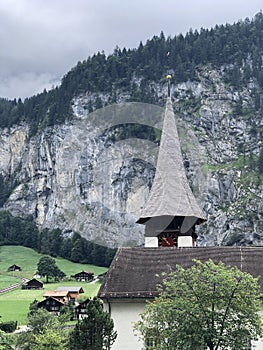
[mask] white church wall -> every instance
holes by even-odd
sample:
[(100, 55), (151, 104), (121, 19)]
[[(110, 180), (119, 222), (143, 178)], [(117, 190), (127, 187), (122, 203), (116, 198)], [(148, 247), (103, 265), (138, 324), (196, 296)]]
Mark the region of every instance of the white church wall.
[[(122, 299), (124, 300), (112, 301), (110, 303), (104, 302), (104, 309), (110, 312), (112, 318), (114, 322), (115, 329), (118, 333), (117, 338), (113, 346), (112, 345), (112, 350), (140, 350), (144, 349), (143, 342), (135, 335), (134, 328), (134, 324), (140, 319), (140, 315), (144, 310), (146, 302), (142, 300), (138, 301), (131, 299), (130, 300)], [(263, 350), (263, 338), (256, 341), (252, 342), (252, 350)], [(263, 310), (261, 313), (263, 317)]]
[(112, 345), (112, 350), (139, 350), (143, 349), (143, 344), (135, 334), (133, 330), (134, 324), (140, 319), (140, 315), (143, 311), (145, 306), (145, 301), (138, 302), (130, 300), (129, 301), (123, 300), (124, 301), (116, 301), (110, 302), (110, 308), (108, 303), (104, 302), (104, 306), (105, 310), (110, 311), (111, 317), (114, 322), (115, 329), (118, 333), (117, 338), (113, 346)]
[[(178, 239), (178, 247), (193, 247), (193, 238), (190, 236), (179, 236)], [(158, 247), (158, 238), (156, 237), (145, 237), (145, 247), (149, 247), (147, 248), (154, 247)]]
[(158, 238), (156, 237), (145, 237), (145, 247), (158, 247)]
[(263, 339), (258, 340), (260, 341), (252, 342), (252, 349), (255, 350), (263, 350)]
[(190, 236), (179, 236), (178, 239), (178, 247), (193, 247), (193, 238)]

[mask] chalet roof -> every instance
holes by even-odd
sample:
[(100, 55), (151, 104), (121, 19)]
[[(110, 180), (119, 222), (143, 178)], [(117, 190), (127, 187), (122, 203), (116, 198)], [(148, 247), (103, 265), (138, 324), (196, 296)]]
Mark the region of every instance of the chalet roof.
[(75, 309), (80, 309), (87, 306), (87, 305), (91, 300), (92, 299), (88, 298), (83, 301), (78, 303), (75, 307)]
[(67, 297), (69, 293), (69, 291), (65, 290), (67, 291), (63, 290), (65, 291), (47, 291), (44, 293), (44, 297), (47, 297), (45, 298), (49, 297), (60, 298)]
[(193, 259), (197, 259), (203, 262), (211, 258), (216, 263), (221, 261), (227, 265), (236, 266), (242, 271), (250, 273), (255, 277), (262, 276), (259, 280), (262, 292), (263, 290), (263, 247), (202, 247), (180, 248), (162, 248), (119, 248), (97, 295), (101, 298), (152, 298), (159, 295), (155, 287), (162, 280), (156, 275), (175, 269), (176, 265), (180, 265), (185, 268), (190, 267), (193, 263)]
[(41, 307), (42, 305), (46, 305), (47, 301), (55, 301), (57, 305), (58, 304), (62, 306), (66, 304), (60, 300), (50, 296), (50, 297), (47, 298), (37, 303), (38, 307)]
[(14, 264), (10, 266), (9, 265), (8, 270), (15, 269), (21, 270), (21, 267), (18, 265)]
[(92, 300), (89, 298), (86, 299), (78, 303), (78, 305), (83, 305), (87, 304)]
[(66, 292), (71, 293), (69, 292), (80, 293), (84, 293), (84, 291), (82, 287), (80, 286), (61, 286), (63, 287), (58, 287), (55, 292)]
[(206, 220), (205, 216), (198, 204), (191, 190), (186, 177), (180, 145), (171, 99), (172, 98), (168, 97), (165, 112), (161, 139), (154, 181), (146, 204), (142, 211), (137, 223), (144, 224), (149, 218), (160, 217), (189, 217), (191, 222), (195, 223), (200, 223)]
[(43, 283), (42, 282), (37, 280), (37, 279), (34, 278), (30, 280), (26, 280), (24, 284), (27, 285), (36, 284), (34, 285), (39, 285), (43, 286)]
[(94, 272), (90, 271), (82, 271), (80, 272), (79, 272), (73, 275), (72, 276), (76, 277), (80, 275), (82, 276), (83, 275), (94, 275)]

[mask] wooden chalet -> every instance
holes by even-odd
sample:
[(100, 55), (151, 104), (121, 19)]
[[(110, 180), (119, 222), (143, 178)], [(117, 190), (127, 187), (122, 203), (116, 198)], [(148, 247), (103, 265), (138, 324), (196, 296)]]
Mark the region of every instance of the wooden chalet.
[(68, 291), (66, 290), (64, 291), (48, 291), (43, 295), (46, 299), (51, 297), (64, 303), (68, 303), (70, 300), (70, 295)]
[(90, 271), (82, 271), (78, 273), (75, 273), (77, 274), (70, 276), (72, 277), (77, 281), (87, 281), (85, 282), (92, 281), (94, 278), (94, 272)]
[(85, 318), (87, 314), (87, 306), (90, 301), (90, 300), (88, 297), (87, 299), (79, 303), (75, 308), (75, 318), (78, 320)]
[(37, 280), (38, 279), (33, 278), (33, 279), (27, 281), (22, 285), (22, 289), (36, 290), (37, 289), (43, 289), (43, 284), (42, 282)]
[(58, 299), (51, 296), (49, 296), (44, 300), (40, 302), (37, 303), (37, 307), (39, 308), (43, 308), (50, 312), (55, 312), (53, 313), (59, 314), (60, 311), (63, 306), (65, 306), (65, 303), (62, 301)]
[(23, 269), (18, 265), (14, 264), (10, 266), (9, 265), (8, 270), (9, 272), (14, 271), (20, 271)]

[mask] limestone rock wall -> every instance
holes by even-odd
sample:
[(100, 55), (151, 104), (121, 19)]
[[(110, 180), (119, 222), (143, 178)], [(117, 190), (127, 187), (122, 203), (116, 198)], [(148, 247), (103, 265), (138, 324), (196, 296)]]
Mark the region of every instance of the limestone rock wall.
[[(29, 137), (29, 128), (25, 125), (0, 130), (0, 172), (7, 181), (11, 177), (16, 179), (16, 185), (3, 207), (15, 215), (21, 216), (32, 215), (39, 226), (51, 228), (59, 227), (65, 231), (76, 231), (90, 240), (110, 246), (133, 245), (143, 244), (144, 226), (134, 224), (146, 199), (154, 176), (158, 146), (142, 141), (133, 142), (127, 141), (119, 143), (112, 131), (100, 131), (92, 124), (86, 107), (90, 99), (96, 98), (91, 94), (77, 97), (73, 102), (75, 121), (45, 129), (33, 137)], [(186, 171), (193, 190), (208, 217), (208, 222), (198, 228), (200, 245), (229, 244), (262, 244), (262, 199), (263, 193), (262, 178), (257, 169), (257, 165), (263, 133), (262, 111), (253, 111), (253, 92), (257, 87), (252, 83), (238, 92), (224, 83), (221, 72), (206, 68), (199, 71), (199, 81), (180, 84), (172, 87), (172, 94), (185, 162)], [(165, 87), (153, 83), (153, 87), (161, 100), (165, 94)], [(127, 92), (119, 92), (118, 101), (124, 101), (128, 98)], [(107, 102), (107, 95), (102, 95), (103, 101)]]

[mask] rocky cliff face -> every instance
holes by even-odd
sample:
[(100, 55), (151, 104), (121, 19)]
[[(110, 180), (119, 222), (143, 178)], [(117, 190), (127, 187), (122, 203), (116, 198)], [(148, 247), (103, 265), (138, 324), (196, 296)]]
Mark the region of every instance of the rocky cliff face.
[[(143, 124), (159, 127), (158, 121), (161, 117), (161, 108), (152, 106), (140, 106), (134, 113), (134, 106), (128, 105), (116, 107), (109, 106), (99, 111), (89, 114), (87, 108), (88, 102), (96, 97), (91, 94), (84, 94), (72, 101), (75, 118), (73, 122), (51, 128), (47, 128), (30, 138), (28, 125), (21, 125), (14, 128), (0, 130), (0, 171), (6, 180), (11, 178), (16, 180), (16, 185), (3, 207), (13, 214), (21, 216), (32, 215), (40, 227), (53, 228), (58, 227), (65, 231), (76, 231), (88, 239), (110, 246), (131, 245), (142, 244), (144, 227), (134, 223), (139, 216), (139, 210), (146, 200), (154, 175), (158, 144), (155, 139), (146, 140), (142, 137), (124, 137), (123, 122)], [(252, 81), (239, 92), (223, 83), (221, 72), (206, 68), (199, 71), (198, 81), (184, 83), (172, 87), (172, 94), (185, 161), (186, 171), (194, 192), (208, 216), (208, 223), (198, 228), (200, 245), (235, 244), (262, 244), (262, 198), (263, 194), (262, 177), (257, 169), (263, 130), (262, 111), (254, 109), (254, 94), (257, 88)], [(153, 83), (153, 87), (161, 101), (165, 93), (162, 86)], [(129, 97), (127, 93), (118, 92), (119, 102), (123, 102)], [(108, 95), (100, 95), (105, 104), (108, 99)]]

